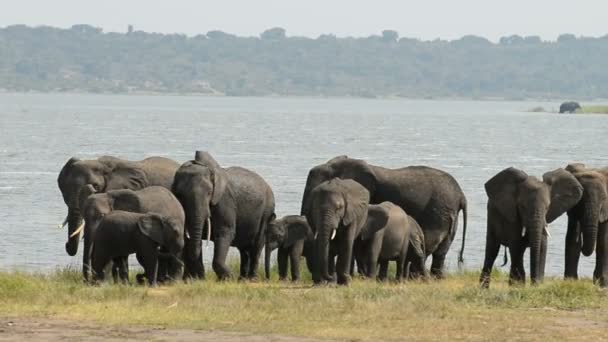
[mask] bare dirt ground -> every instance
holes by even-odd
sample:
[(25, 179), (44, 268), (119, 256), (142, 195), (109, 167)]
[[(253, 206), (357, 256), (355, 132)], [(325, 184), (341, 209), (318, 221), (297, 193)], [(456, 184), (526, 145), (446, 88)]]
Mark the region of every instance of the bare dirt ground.
[(312, 342), (317, 340), (297, 337), (270, 335), (248, 335), (236, 333), (213, 331), (203, 331), (183, 329), (169, 329), (149, 327), (105, 327), (86, 322), (45, 319), (26, 319), (20, 318), (14, 319), (0, 318), (0, 341), (33, 341), (37, 342), (58, 341), (162, 341), (199, 341), (232, 342), (240, 341), (255, 342), (264, 342), (268, 341), (279, 342)]

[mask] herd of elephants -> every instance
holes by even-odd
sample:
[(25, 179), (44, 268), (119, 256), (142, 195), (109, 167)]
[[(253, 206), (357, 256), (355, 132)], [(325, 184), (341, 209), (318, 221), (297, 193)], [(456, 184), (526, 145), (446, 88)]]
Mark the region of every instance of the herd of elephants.
[[(236, 247), (240, 253), (240, 279), (256, 280), (261, 251), (265, 251), (265, 277), (270, 278), (270, 253), (276, 248), (279, 279), (286, 280), (289, 268), (292, 281), (300, 279), (300, 261), (303, 256), (315, 284), (334, 282), (345, 285), (353, 278), (355, 267), (360, 276), (387, 280), (388, 261), (396, 261), (396, 280), (429, 277), (424, 261), (431, 255), (430, 275), (437, 278), (444, 277), (444, 260), (456, 235), (460, 211), (463, 217), (463, 237), (458, 263), (463, 260), (467, 222), (467, 200), (457, 181), (449, 173), (427, 166), (411, 166), (395, 169), (372, 165), (361, 159), (338, 156), (310, 169), (304, 191), (300, 214), (276, 218), (273, 190), (259, 174), (241, 167), (222, 167), (208, 152), (197, 151), (193, 160), (180, 164), (164, 157), (151, 157), (137, 162), (106, 156), (91, 160), (69, 159), (58, 175), (58, 185), (69, 211), (62, 226), (68, 225), (66, 252), (75, 256), (82, 236), (83, 242), (83, 274), (85, 281), (95, 283), (105, 279), (105, 272), (110, 271), (115, 280), (128, 282), (128, 256), (133, 253), (145, 271), (136, 278), (151, 285), (183, 279), (205, 279), (202, 248), (203, 240), (214, 242), (212, 267), (219, 280), (232, 278), (230, 267), (226, 264), (229, 247)], [(525, 283), (524, 251), (530, 247), (530, 277), (533, 284), (543, 281), (549, 233), (547, 225), (564, 213), (568, 215), (565, 255), (565, 278), (577, 278), (579, 255), (589, 256), (596, 251), (596, 263), (593, 280), (602, 287), (608, 286), (608, 168), (600, 169), (589, 168), (582, 164), (571, 164), (566, 167), (547, 172), (539, 179), (513, 167), (503, 170), (484, 183), (488, 199), (485, 259), (480, 279), (481, 287), (489, 287), (491, 271), (501, 245), (508, 249), (511, 259), (510, 283)]]

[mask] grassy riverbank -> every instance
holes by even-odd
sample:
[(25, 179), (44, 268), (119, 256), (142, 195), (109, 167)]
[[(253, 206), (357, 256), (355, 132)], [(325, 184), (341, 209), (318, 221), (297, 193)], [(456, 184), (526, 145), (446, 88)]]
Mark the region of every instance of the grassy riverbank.
[(449, 276), (445, 281), (411, 282), (403, 285), (387, 284), (357, 280), (348, 288), (311, 288), (308, 283), (302, 284), (281, 283), (277, 281), (252, 283), (206, 281), (155, 288), (106, 284), (98, 287), (84, 286), (77, 271), (62, 270), (48, 274), (33, 275), (15, 272), (0, 272), (0, 317), (11, 318), (34, 317), (93, 322), (103, 325), (148, 325), (175, 328), (233, 331), (255, 334), (272, 334), (364, 340), (411, 338), (416, 339), (475, 339), (479, 340), (577, 338), (589, 339), (604, 336), (608, 326), (608, 294), (586, 280), (576, 282), (548, 279), (543, 285), (535, 287), (508, 287), (504, 274), (495, 276), (490, 290), (480, 290), (477, 283), (478, 273), (468, 273)]

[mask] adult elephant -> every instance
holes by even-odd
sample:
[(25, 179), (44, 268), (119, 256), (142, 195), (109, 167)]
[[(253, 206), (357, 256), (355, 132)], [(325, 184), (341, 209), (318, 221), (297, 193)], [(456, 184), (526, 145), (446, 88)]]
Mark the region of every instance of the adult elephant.
[(74, 234), (84, 224), (80, 206), (80, 194), (83, 188), (89, 185), (93, 188), (95, 193), (106, 192), (110, 190), (123, 189), (139, 190), (149, 186), (156, 185), (170, 189), (172, 184), (175, 172), (179, 166), (175, 161), (161, 157), (152, 157), (139, 161), (130, 161), (109, 156), (104, 156), (93, 160), (81, 160), (73, 157), (69, 159), (60, 171), (57, 181), (65, 203), (68, 207), (68, 213), (62, 225), (68, 224), (68, 240), (65, 245), (66, 251), (70, 256), (74, 256), (77, 252), (80, 238), (80, 234)]
[[(369, 192), (360, 184), (353, 180), (335, 178), (320, 184), (310, 192), (310, 208), (306, 208), (309, 214), (307, 218), (315, 235), (315, 264), (313, 268), (313, 281), (318, 284), (324, 281), (333, 282), (334, 258), (337, 254), (337, 263), (335, 267), (338, 284), (347, 285), (350, 281), (350, 271), (353, 254), (353, 245), (355, 240), (359, 235), (367, 220), (369, 197)], [(387, 223), (372, 221), (378, 225)]]
[(582, 196), (583, 190), (580, 184), (570, 173), (563, 169), (558, 169), (545, 173), (542, 181), (532, 176), (527, 175), (524, 171), (511, 167), (500, 172), (486, 182), (485, 187), (488, 198), (487, 211), (487, 225), (485, 259), (480, 279), (481, 286), (485, 288), (489, 287), (491, 271), (501, 245), (508, 246), (511, 257), (510, 283), (525, 282), (525, 272), (523, 264), (523, 256), (526, 248), (530, 246), (530, 269), (532, 284), (543, 281), (548, 238), (547, 224), (552, 222), (576, 204)]
[(608, 168), (590, 169), (581, 164), (569, 164), (566, 169), (581, 183), (583, 190), (583, 195), (580, 201), (568, 213), (568, 225), (566, 238), (565, 259), (565, 278), (578, 278), (578, 264), (581, 252), (584, 256), (589, 256), (596, 250), (596, 263), (593, 276), (594, 282), (598, 282), (601, 287), (608, 287)]
[(204, 231), (208, 239), (214, 241), (213, 269), (220, 280), (229, 278), (231, 273), (226, 261), (229, 246), (238, 247), (241, 257), (240, 278), (245, 279), (256, 278), (260, 254), (265, 242), (265, 233), (268, 225), (275, 217), (274, 211), (275, 203), (272, 190), (262, 177), (252, 171), (239, 167), (222, 168), (208, 152), (196, 151), (195, 160), (184, 163), (176, 173), (172, 191), (183, 205), (186, 216), (186, 231), (189, 235), (184, 248), (184, 258), (186, 262), (186, 276), (204, 278), (205, 274), (202, 258), (201, 244)]
[[(424, 166), (412, 166), (395, 169), (386, 168), (369, 164), (363, 160), (351, 158), (344, 156), (338, 156), (322, 164), (313, 167), (309, 172), (303, 196), (301, 213), (309, 218), (310, 196), (311, 191), (321, 183), (333, 178), (352, 179), (364, 186), (370, 194), (370, 204), (377, 204), (387, 201), (391, 202), (399, 206), (416, 220), (422, 228), (424, 235), (426, 256), (432, 255), (431, 274), (439, 278), (443, 277), (444, 261), (456, 233), (458, 214), (462, 209), (464, 221), (462, 245), (459, 256), (459, 264), (463, 261), (467, 221), (467, 203), (465, 195), (456, 180), (449, 174), (440, 170)], [(419, 273), (424, 270), (411, 270)]]
[(569, 102), (565, 102), (560, 105), (559, 113), (573, 113), (577, 110), (581, 109), (581, 107), (579, 103), (578, 102), (570, 101)]
[[(83, 275), (85, 280), (89, 279), (91, 247), (94, 240), (94, 236), (100, 221), (107, 215), (116, 210), (137, 213), (155, 213), (173, 219), (184, 230), (185, 218), (184, 211), (180, 203), (168, 189), (160, 186), (152, 186), (135, 191), (129, 189), (111, 190), (105, 193), (96, 193), (92, 185), (87, 185), (80, 192), (80, 206), (85, 224), (83, 229), (84, 233), (83, 268)], [(181, 278), (182, 265), (180, 260), (161, 260), (159, 267), (159, 280), (163, 281), (166, 276), (172, 279), (177, 279)], [(128, 275), (127, 270), (121, 269), (121, 279), (126, 282)], [(74, 234), (81, 234), (77, 230)]]

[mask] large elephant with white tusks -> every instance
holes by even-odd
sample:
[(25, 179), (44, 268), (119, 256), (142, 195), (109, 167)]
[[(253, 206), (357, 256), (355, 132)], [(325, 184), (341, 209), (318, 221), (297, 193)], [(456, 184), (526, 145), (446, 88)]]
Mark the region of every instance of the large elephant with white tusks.
[(65, 245), (66, 252), (73, 257), (77, 252), (80, 238), (84, 224), (80, 206), (81, 192), (85, 187), (90, 186), (94, 193), (102, 193), (110, 190), (123, 189), (139, 190), (149, 186), (156, 185), (170, 189), (172, 184), (175, 172), (179, 166), (175, 161), (161, 157), (152, 157), (139, 161), (130, 161), (109, 156), (104, 156), (97, 159), (89, 160), (83, 160), (73, 157), (69, 159), (60, 171), (57, 181), (65, 203), (68, 208), (68, 213), (61, 226), (68, 225), (68, 239)]
[(530, 246), (530, 269), (532, 284), (543, 281), (547, 246), (547, 240), (549, 233), (547, 225), (576, 205), (581, 198), (583, 192), (583, 188), (573, 175), (561, 168), (545, 173), (542, 181), (532, 176), (527, 175), (524, 171), (511, 167), (500, 172), (486, 182), (485, 187), (488, 198), (487, 209), (487, 225), (485, 259), (480, 279), (481, 286), (485, 288), (489, 287), (491, 271), (501, 245), (508, 246), (511, 257), (510, 283), (520, 283), (525, 282), (525, 274), (523, 259), (525, 249)]
[(333, 282), (334, 256), (337, 255), (337, 263), (335, 267), (338, 284), (348, 285), (351, 278), (350, 273), (354, 241), (359, 235), (367, 220), (369, 199), (369, 192), (360, 184), (353, 180), (335, 178), (329, 181), (325, 181), (313, 189), (310, 194), (309, 208), (306, 208), (307, 218), (315, 235), (315, 251), (313, 273), (313, 279), (316, 284), (326, 281)]
[(231, 277), (231, 271), (225, 261), (230, 246), (238, 248), (241, 256), (240, 278), (252, 280), (257, 278), (257, 269), (261, 252), (264, 247), (267, 226), (275, 218), (274, 207), (275, 209), (274, 195), (271, 188), (261, 176), (250, 170), (240, 167), (222, 168), (219, 164), (208, 152), (196, 151), (194, 160), (184, 163), (176, 173), (172, 190), (184, 208), (186, 217), (186, 231), (189, 235), (184, 248), (185, 273), (186, 277), (203, 279), (206, 275), (202, 261), (202, 237), (214, 241), (212, 268), (220, 281)]

